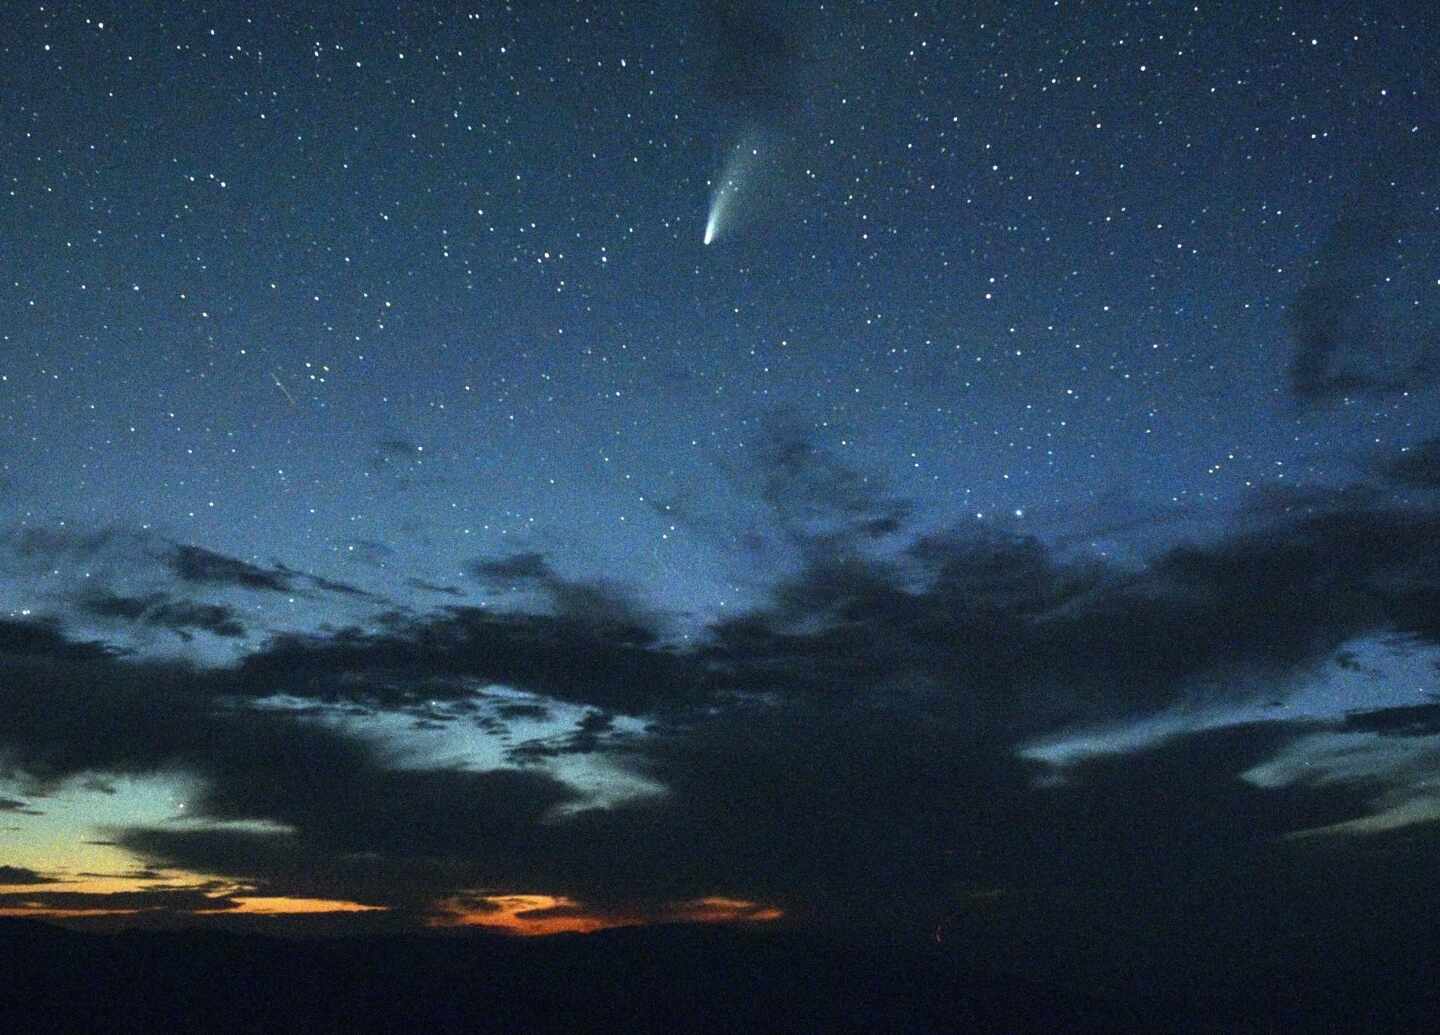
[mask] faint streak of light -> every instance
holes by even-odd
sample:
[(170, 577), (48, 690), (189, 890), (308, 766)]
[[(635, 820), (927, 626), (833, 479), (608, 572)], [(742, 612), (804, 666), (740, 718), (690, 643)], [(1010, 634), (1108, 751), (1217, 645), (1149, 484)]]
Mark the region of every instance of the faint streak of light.
[(272, 369), (271, 374), (274, 383), (287, 400), (292, 407), (297, 405), (295, 399), (280, 379), (277, 372)]

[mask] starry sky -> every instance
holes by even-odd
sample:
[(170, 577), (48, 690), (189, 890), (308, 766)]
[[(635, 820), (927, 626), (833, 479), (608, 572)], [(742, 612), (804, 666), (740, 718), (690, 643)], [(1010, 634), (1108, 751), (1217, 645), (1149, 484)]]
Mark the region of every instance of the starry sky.
[(1073, 941), (1056, 912), (1162, 945), (1200, 914), (1244, 912), (1271, 934), (1341, 898), (1398, 918), (1410, 861), (1440, 837), (1440, 554), (1440, 197), (1434, 15), (1425, 4), (988, 3), (322, 4), (26, 4), (7, 11), (0, 79), (0, 912), (141, 922), (484, 925), (534, 933), (672, 918), (794, 922), (844, 928)]

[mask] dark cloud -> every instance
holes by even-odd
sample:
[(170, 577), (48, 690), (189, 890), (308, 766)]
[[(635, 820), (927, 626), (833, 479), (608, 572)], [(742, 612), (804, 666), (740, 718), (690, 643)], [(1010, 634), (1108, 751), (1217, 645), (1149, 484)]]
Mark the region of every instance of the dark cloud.
[(1384, 675), (1376, 669), (1366, 665), (1360, 660), (1359, 656), (1355, 651), (1347, 650), (1342, 650), (1332, 657), (1333, 664), (1342, 670), (1366, 674), (1378, 678)]
[(121, 541), (138, 539), (138, 537), (112, 529), (106, 529), (84, 532), (60, 528), (26, 527), (6, 534), (5, 539), (17, 555), (29, 559), (52, 559), (63, 556), (71, 556), (80, 559), (89, 559), (99, 556)]
[(297, 571), (277, 561), (274, 568), (277, 572), (287, 577), (300, 580), (317, 590), (337, 595), (369, 599), (376, 599), (375, 595), (350, 584), (316, 575)]
[(1280, 485), (1257, 486), (1247, 494), (1238, 515), (1240, 525), (1263, 531), (1279, 522), (1321, 515), (1384, 509), (1384, 493), (1376, 486), (1361, 483), (1337, 488), (1318, 486)]
[(120, 619), (169, 630), (184, 639), (189, 640), (196, 629), (224, 638), (244, 638), (247, 631), (232, 609), (223, 605), (200, 603), (171, 597), (163, 593), (154, 593), (143, 596), (125, 596), (108, 591), (100, 591), (83, 597), (78, 604), (78, 611), (95, 617)]
[(7, 813), (29, 815), (43, 815), (44, 811), (33, 808), (29, 802), (12, 798), (0, 797), (0, 812)]
[(381, 456), (398, 459), (411, 459), (423, 451), (421, 446), (414, 442), (405, 439), (395, 438), (387, 438), (376, 441), (376, 447)]
[(344, 697), (376, 699), (397, 705), (428, 697), (468, 697), (475, 682), (498, 683), (565, 700), (633, 714), (694, 702), (699, 688), (694, 660), (657, 646), (657, 634), (648, 627), (610, 620), (603, 614), (582, 617), (494, 612), (486, 609), (456, 607), (422, 619), (398, 615), (381, 634), (350, 629), (329, 635), (290, 635), (273, 638), (264, 649), (246, 657), (229, 676), (233, 690), (255, 696), (285, 692), (331, 700)]
[[(575, 801), (578, 794), (546, 774), (506, 769), (487, 771), (387, 769), (367, 759), (337, 769), (331, 777), (312, 764), (269, 751), (273, 776), (260, 782), (225, 778), (230, 772), (218, 772), (215, 785), (192, 805), (206, 816), (237, 819), (265, 817), (296, 828), (309, 845), (340, 856), (407, 855), (418, 857), (483, 856), (530, 834), (555, 807)], [(241, 759), (226, 759), (222, 764), (236, 775), (252, 776), (254, 767)], [(334, 803), (349, 792), (358, 806), (352, 810), (337, 810)], [(307, 766), (309, 789), (300, 786), (301, 764)], [(346, 752), (332, 743), (330, 757)]]
[(388, 544), (375, 540), (361, 539), (343, 541), (339, 545), (344, 551), (347, 560), (375, 567), (384, 567), (395, 554), (394, 548)]
[(893, 494), (882, 479), (854, 469), (817, 441), (803, 422), (785, 413), (772, 413), (763, 420), (760, 430), (748, 443), (742, 462), (716, 461), (740, 499), (758, 504), (742, 513), (720, 513), (708, 500), (702, 505), (680, 498), (651, 502), (652, 510), (667, 521), (680, 524), (725, 552), (744, 554), (749, 562), (783, 571), (798, 559), (810, 563), (847, 554), (866, 555), (893, 542), (895, 537), (909, 530), (914, 510), (912, 502)]
[(226, 910), (238, 908), (240, 903), (226, 895), (215, 895), (202, 888), (162, 888), (105, 893), (99, 892), (44, 891), (40, 892), (0, 892), (0, 909), (20, 907), (38, 910), (89, 910), (164, 911), (176, 913), (189, 913), (199, 910)]
[(374, 599), (373, 595), (352, 585), (294, 569), (280, 562), (265, 568), (196, 546), (174, 544), (164, 556), (164, 563), (176, 577), (187, 584), (239, 588), (256, 591), (292, 594), (300, 592), (300, 587), (343, 596)]
[(76, 642), (66, 638), (55, 624), (39, 621), (19, 621), (0, 619), (0, 656), (65, 659), (74, 661), (102, 659), (123, 653), (117, 648), (96, 641)]
[[(197, 814), (216, 817), (271, 816), (293, 828), (294, 834), (264, 834), (227, 830), (130, 829), (120, 835), (122, 845), (145, 858), (209, 872), (240, 875), (272, 894), (344, 899), (422, 913), (437, 898), (477, 887), (511, 886), (515, 867), (504, 860), (529, 857), (546, 837), (547, 818), (555, 807), (577, 800), (577, 793), (551, 776), (534, 771), (388, 770), (373, 766), (351, 766), (331, 771), (282, 761), (256, 780), (221, 774), (210, 794), (193, 804)], [(336, 794), (344, 794), (351, 805), (337, 810)]]
[(536, 721), (543, 721), (549, 719), (551, 715), (550, 709), (543, 705), (523, 703), (507, 703), (496, 707), (496, 714), (503, 719), (524, 719)]
[(39, 873), (28, 868), (5, 865), (0, 865), (0, 885), (50, 884), (58, 882), (57, 878)]
[(165, 559), (175, 576), (186, 583), (216, 586), (230, 586), (253, 590), (286, 593), (294, 592), (290, 572), (267, 569), (193, 545), (175, 545)]
[[(615, 758), (666, 789), (663, 797), (552, 818), (551, 809), (576, 799), (551, 778), (441, 771), (421, 775), (389, 773), (305, 746), (280, 758), (245, 747), (239, 769), (223, 776), (216, 796), (197, 804), (203, 815), (269, 817), (295, 830), (291, 836), (145, 829), (124, 834), (126, 846), (153, 860), (258, 880), (285, 893), (341, 897), (413, 909), (428, 896), (468, 887), (543, 889), (614, 911), (661, 909), (668, 903), (715, 894), (776, 903), (818, 921), (921, 923), (943, 901), (978, 883), (1013, 884), (1023, 878), (1038, 893), (1069, 893), (1054, 881), (1161, 880), (1159, 853), (1186, 852), (1196, 871), (1226, 872), (1283, 833), (1364, 814), (1369, 794), (1351, 787), (1259, 789), (1236, 777), (1312, 727), (1279, 723), (1179, 738), (1147, 753), (1099, 760), (1075, 770), (1062, 788), (1036, 789), (1040, 768), (1013, 755), (1016, 733), (978, 724), (963, 699), (914, 690), (876, 697), (790, 695), (770, 702), (736, 699), (656, 725), (646, 738), (606, 747)], [(604, 734), (611, 720), (593, 713), (571, 735)], [(1130, 846), (1118, 870), (1116, 838)]]
[(396, 436), (378, 439), (369, 462), (370, 471), (385, 478), (384, 484), (391, 490), (405, 492), (424, 486), (437, 486), (445, 484), (446, 479), (434, 473), (425, 474), (427, 458), (424, 446), (411, 440)]
[(1440, 489), (1440, 438), (1430, 438), (1404, 452), (1385, 466), (1384, 471), (1391, 478), (1406, 485), (1424, 489)]
[[(980, 524), (875, 551), (876, 519), (907, 520), (902, 501), (789, 431), (769, 438), (749, 476), (798, 564), (757, 608), (713, 623), (684, 646), (668, 644), (619, 590), (562, 579), (538, 553), (475, 564), (528, 581), (547, 613), (455, 607), (424, 615), (394, 613), (373, 626), (276, 637), (232, 665), (207, 667), (121, 656), (38, 623), (0, 623), (0, 753), (7, 769), (42, 790), (96, 773), (189, 772), (202, 786), (187, 810), (191, 823), (265, 821), (274, 831), (173, 825), (115, 830), (112, 839), (153, 867), (178, 866), (244, 881), (264, 894), (343, 899), (384, 906), (418, 921), (443, 897), (533, 892), (562, 896), (611, 915), (671, 915), (677, 904), (713, 895), (778, 905), (797, 918), (840, 925), (934, 925), (985, 892), (1022, 928), (1043, 902), (1088, 916), (1205, 911), (1203, 887), (1225, 906), (1277, 902), (1270, 866), (1288, 835), (1369, 814), (1386, 789), (1373, 781), (1337, 780), (1259, 787), (1239, 776), (1318, 731), (1432, 735), (1434, 707), (1375, 711), (1328, 723), (1276, 721), (1197, 733), (1053, 770), (1016, 752), (1032, 739), (1084, 725), (1140, 719), (1177, 704), (1270, 699), (1366, 637), (1391, 638), (1411, 651), (1440, 644), (1440, 511), (1382, 506), (1372, 493), (1346, 493), (1253, 507), (1234, 531), (1124, 565), (1072, 558), (1033, 538)], [(335, 707), (400, 710), (428, 728), (468, 721), (490, 732), (567, 713), (556, 701), (584, 708), (574, 725), (510, 747), (504, 768), (413, 768), (336, 718)], [(654, 785), (656, 792), (600, 806), (547, 767), (581, 759)], [(534, 701), (475, 696), (489, 682), (536, 694)], [(303, 701), (294, 711), (257, 707), (253, 699), (280, 693)], [(646, 732), (622, 734), (621, 714), (645, 719)]]
[[(826, 703), (809, 708), (744, 714), (706, 730), (666, 737), (647, 757), (647, 772), (670, 788), (669, 801), (685, 832), (703, 841), (717, 858), (745, 859), (745, 896), (777, 902), (830, 923), (876, 922), (879, 912), (904, 915), (914, 924), (940, 901), (959, 901), (965, 887), (1054, 889), (1076, 886), (1130, 887), (1147, 897), (1163, 887), (1208, 870), (1212, 881), (1278, 835), (1363, 810), (1363, 796), (1350, 789), (1265, 791), (1236, 778), (1294, 735), (1291, 730), (1246, 728), (1177, 739), (1159, 749), (1098, 760), (1057, 788), (1036, 789), (1037, 769), (1016, 759), (1001, 743), (978, 740), (942, 705), (891, 708), (875, 714)], [(711, 872), (698, 854), (685, 862), (697, 884), (725, 879), (718, 867)], [(637, 890), (662, 877), (634, 872)]]
[(1341, 728), (1347, 732), (1374, 732), (1385, 736), (1416, 737), (1440, 736), (1440, 703), (1394, 707), (1350, 714), (1345, 720)]
[[(81, 612), (97, 618), (130, 621), (169, 629), (178, 634), (199, 629), (233, 639), (245, 635), (220, 604), (193, 600), (190, 595), (199, 588), (307, 595), (322, 593), (372, 600), (374, 596), (351, 585), (293, 569), (282, 563), (260, 566), (195, 545), (177, 543), (154, 533), (106, 529), (84, 532), (61, 528), (27, 528), (0, 534), (0, 550), (6, 551), (19, 570), (39, 574), (61, 562), (83, 563), (91, 574), (73, 594)], [(152, 582), (160, 572), (179, 585), (137, 593), (111, 588), (141, 579)]]
[(1187, 736), (1150, 751), (1098, 759), (1065, 784), (1035, 796), (994, 853), (962, 842), (956, 860), (990, 859), (995, 896), (978, 901), (955, 898), (955, 911), (942, 923), (944, 939), (961, 957), (1042, 978), (1064, 975), (1105, 986), (1134, 973), (1163, 974), (1178, 987), (1203, 987), (1220, 999), (1254, 983), (1274, 986), (1326, 972), (1349, 983), (1367, 965), (1353, 955), (1342, 961), (1324, 959), (1337, 946), (1415, 944), (1416, 931), (1404, 931), (1409, 918), (1440, 905), (1434, 883), (1403, 876), (1405, 866), (1433, 850), (1436, 824), (1373, 838), (1297, 838), (1286, 836), (1367, 809), (1363, 787), (1332, 782), (1263, 790), (1236, 778), (1236, 772), (1280, 745), (1293, 731), (1281, 728), (1244, 727)]
[(573, 729), (558, 735), (527, 740), (508, 749), (505, 756), (509, 759), (522, 764), (568, 755), (592, 754), (598, 751), (617, 746), (617, 738), (611, 736), (614, 730), (614, 716), (598, 711), (591, 711), (586, 713), (575, 725)]
[(461, 597), (465, 595), (465, 591), (457, 586), (436, 584), (423, 579), (415, 578), (406, 579), (406, 586), (426, 592), (441, 594), (456, 597)]
[(892, 495), (882, 480), (853, 468), (819, 445), (798, 420), (777, 414), (766, 419), (760, 436), (750, 446), (748, 464), (734, 475), (738, 484), (768, 507), (771, 520), (791, 544), (802, 546), (807, 553), (826, 552), (894, 534), (904, 528), (913, 509), (910, 501)]
[(83, 871), (76, 875), (82, 878), (119, 879), (134, 881), (160, 881), (165, 879), (165, 875), (160, 871), (148, 868), (140, 868), (119, 872), (93, 872)]
[(702, 47), (708, 48), (704, 86), (708, 95), (730, 111), (746, 117), (771, 120), (790, 114), (797, 102), (797, 76), (804, 63), (799, 28), (790, 12), (776, 4), (747, 0), (711, 0), (703, 6), (697, 35)]
[(216, 697), (217, 680), (183, 664), (125, 663), (109, 657), (64, 658), (0, 654), (0, 755), (9, 767), (20, 771), (39, 789), (52, 788), (64, 780), (94, 773), (152, 773), (171, 764), (198, 764), (234, 734), (266, 721), (262, 715), (227, 714)]
[(553, 577), (553, 573), (543, 554), (536, 552), (524, 552), (500, 559), (474, 561), (468, 567), (471, 574), (492, 584), (501, 585), (529, 580), (543, 580)]
[(1430, 383), (1440, 371), (1440, 335), (1436, 326), (1400, 321), (1384, 305), (1385, 288), (1412, 224), (1427, 218), (1412, 207), (1411, 198), (1426, 196), (1422, 184), (1430, 177), (1432, 134), (1411, 130), (1391, 147), (1368, 157), (1361, 187), (1349, 198), (1308, 265), (1306, 279), (1288, 311), (1296, 349), (1288, 372), (1291, 390), (1302, 406), (1323, 403), (1348, 395), (1387, 395)]

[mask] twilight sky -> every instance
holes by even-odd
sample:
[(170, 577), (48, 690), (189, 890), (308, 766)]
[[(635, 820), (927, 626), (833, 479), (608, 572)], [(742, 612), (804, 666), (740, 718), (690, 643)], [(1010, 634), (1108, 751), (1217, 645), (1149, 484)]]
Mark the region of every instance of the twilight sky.
[(0, 77), (0, 913), (206, 923), (259, 912), (287, 924), (491, 924), (535, 933), (649, 919), (776, 919), (850, 928), (1065, 940), (1104, 926), (1151, 947), (1203, 923), (1217, 944), (1363, 916), (1375, 932), (1436, 895), (1414, 873), (1440, 837), (1440, 148), (1433, 12), (1423, 3), (474, 4), (33, 4), (6, 13)]

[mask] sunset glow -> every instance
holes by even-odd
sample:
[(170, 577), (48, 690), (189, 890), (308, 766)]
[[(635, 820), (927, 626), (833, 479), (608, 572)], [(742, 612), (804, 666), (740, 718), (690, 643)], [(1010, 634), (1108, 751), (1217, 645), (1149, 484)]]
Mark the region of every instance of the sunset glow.
[(563, 933), (586, 933), (604, 929), (660, 922), (693, 922), (710, 923), (767, 922), (779, 919), (785, 914), (780, 909), (743, 900), (723, 897), (708, 897), (677, 904), (649, 914), (624, 914), (588, 912), (572, 899), (547, 895), (524, 894), (488, 896), (469, 900), (457, 898), (443, 900), (429, 923), (434, 927), (482, 927), (524, 936), (533, 936)]
[(323, 913), (386, 912), (388, 907), (361, 904), (353, 901), (272, 896), (268, 897), (238, 897), (233, 900), (239, 904), (237, 908), (222, 911), (229, 913), (269, 915), (285, 915)]

